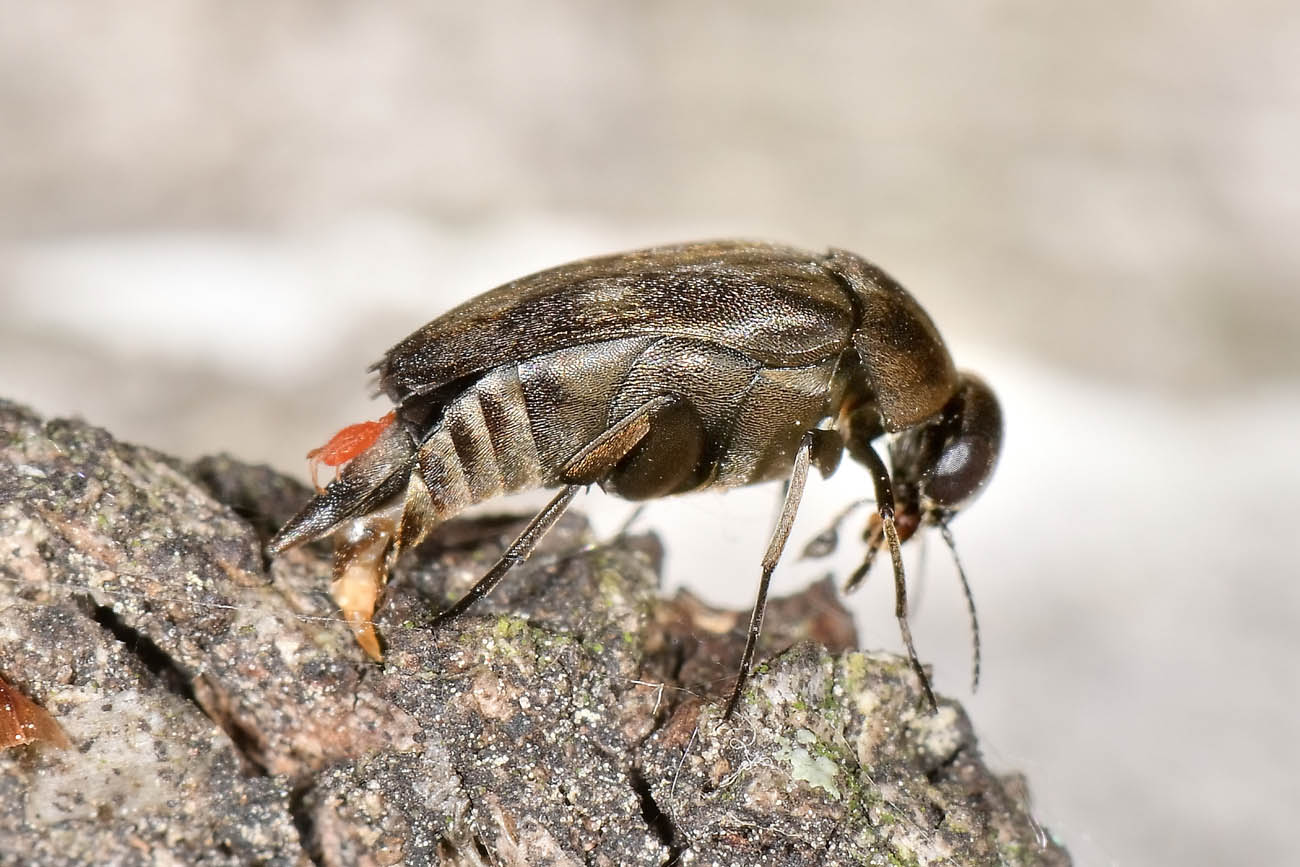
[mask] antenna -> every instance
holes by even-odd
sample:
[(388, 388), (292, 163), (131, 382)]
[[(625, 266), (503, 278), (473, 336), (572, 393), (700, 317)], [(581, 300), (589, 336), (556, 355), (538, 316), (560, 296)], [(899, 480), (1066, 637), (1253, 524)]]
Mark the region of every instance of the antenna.
[(967, 605), (972, 632), (973, 644), (972, 692), (977, 690), (979, 681), (981, 665), (981, 647), (979, 626), (972, 592), (965, 572), (957, 552), (953, 536), (946, 520), (935, 521), (943, 539), (951, 553), (964, 593)]

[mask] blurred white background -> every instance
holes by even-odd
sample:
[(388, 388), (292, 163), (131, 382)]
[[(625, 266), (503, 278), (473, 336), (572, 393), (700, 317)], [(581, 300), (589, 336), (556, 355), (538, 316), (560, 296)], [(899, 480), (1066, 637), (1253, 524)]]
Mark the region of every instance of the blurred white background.
[[(1300, 525), (1300, 8), (1291, 0), (1247, 0), (1234, 4), (1149, 0), (1070, 7), (1019, 0), (954, 4), (557, 2), (460, 4), (158, 0), (38, 3), (0, 0), (0, 393), (49, 414), (80, 414), (126, 438), (189, 457), (225, 450), (305, 477), (302, 455), (344, 424), (382, 414), (363, 370), (392, 343), (452, 304), (508, 279), (573, 258), (668, 241), (735, 236), (853, 249), (884, 265), (924, 302), (961, 365), (980, 371), (1000, 392), (1009, 424), (1004, 460), (987, 494), (954, 528), (981, 607), (987, 665), (981, 693), (967, 695), (968, 640), (961, 597), (940, 544), (931, 544), (914, 631), (941, 689), (967, 702), (994, 766), (1028, 773), (1038, 814), (1082, 864), (1233, 864), (1290, 862), (1300, 801), (1300, 586), (1293, 540)], [(669, 578), (718, 601), (748, 606), (777, 493), (764, 489), (656, 504), (642, 520), (667, 541)], [(832, 481), (811, 483), (793, 550), (868, 480), (848, 464)], [(899, 647), (887, 582), (876, 580), (852, 600), (869, 646)], [(845, 576), (858, 552), (848, 543), (830, 563), (787, 564), (777, 590), (790, 593), (830, 569)], [(606, 527), (627, 513), (616, 500), (585, 502)]]

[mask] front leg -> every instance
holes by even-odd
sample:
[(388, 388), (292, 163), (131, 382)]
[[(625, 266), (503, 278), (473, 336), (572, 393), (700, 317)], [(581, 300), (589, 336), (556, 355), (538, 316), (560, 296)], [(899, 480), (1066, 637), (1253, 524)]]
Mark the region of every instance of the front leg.
[[(855, 457), (867, 466), (872, 475), (876, 494), (877, 509), (884, 540), (889, 547), (893, 568), (895, 587), (895, 611), (911, 666), (917, 675), (931, 709), (937, 709), (937, 702), (928, 676), (923, 669), (916, 652), (908, 620), (907, 595), (904, 570), (901, 555), (899, 536), (895, 521), (895, 505), (890, 475), (883, 461), (869, 443), (863, 442), (855, 452)], [(851, 579), (851, 583), (855, 584), (865, 572), (875, 551), (880, 546), (877, 541), (868, 550), (867, 559), (855, 574), (855, 580)]]

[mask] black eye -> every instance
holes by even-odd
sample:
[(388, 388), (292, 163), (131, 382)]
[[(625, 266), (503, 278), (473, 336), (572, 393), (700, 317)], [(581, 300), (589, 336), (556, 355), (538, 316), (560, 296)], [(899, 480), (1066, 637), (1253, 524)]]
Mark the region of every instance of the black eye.
[(920, 487), (922, 496), (944, 509), (957, 509), (978, 494), (991, 475), (998, 459), (1002, 435), (1002, 421), (1000, 408), (991, 390), (981, 380), (963, 373), (961, 386), (943, 414), (943, 440), (933, 464), (922, 476)]
[(954, 508), (977, 493), (989, 476), (996, 457), (995, 445), (986, 438), (970, 436), (961, 438), (947, 444), (934, 467), (922, 479), (922, 489), (924, 496), (943, 507)]

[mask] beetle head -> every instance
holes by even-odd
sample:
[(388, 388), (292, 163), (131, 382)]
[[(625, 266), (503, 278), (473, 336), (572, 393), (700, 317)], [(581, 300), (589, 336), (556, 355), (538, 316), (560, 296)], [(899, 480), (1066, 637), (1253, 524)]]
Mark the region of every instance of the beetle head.
[(963, 372), (959, 376), (957, 389), (939, 413), (927, 422), (898, 434), (889, 444), (899, 537), (906, 539), (923, 523), (942, 524), (973, 500), (982, 490), (991, 476), (999, 455), (1002, 436), (1002, 418), (999, 404), (991, 389), (976, 376)]
[[(847, 581), (845, 589), (850, 592), (865, 579), (879, 550), (891, 550), (897, 587), (902, 588), (902, 566), (897, 547), (925, 524), (936, 525), (952, 554), (967, 602), (973, 633), (972, 689), (978, 683), (980, 666), (979, 631), (972, 594), (948, 526), (949, 519), (978, 495), (993, 472), (1000, 450), (1002, 435), (1001, 410), (994, 394), (982, 380), (964, 372), (958, 377), (956, 390), (935, 416), (895, 436), (889, 445), (892, 469), (889, 475), (894, 507), (888, 518), (880, 511), (872, 512), (863, 535), (868, 547), (863, 561)], [(868, 444), (880, 427), (872, 428), (874, 407), (867, 404), (849, 416), (849, 449), (882, 474), (885, 469)], [(813, 541), (806, 553), (817, 557), (833, 547), (840, 515), (835, 524)], [(911, 650), (910, 633), (904, 627), (904, 638)]]

